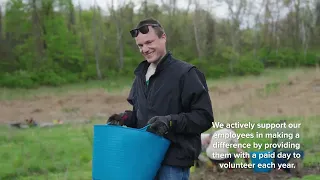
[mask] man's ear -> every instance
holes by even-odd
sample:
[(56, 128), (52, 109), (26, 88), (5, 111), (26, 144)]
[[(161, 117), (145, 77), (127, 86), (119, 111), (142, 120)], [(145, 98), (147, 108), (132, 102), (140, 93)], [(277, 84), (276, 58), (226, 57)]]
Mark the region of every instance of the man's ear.
[(166, 43), (166, 34), (164, 32), (161, 37), (161, 39), (163, 39)]

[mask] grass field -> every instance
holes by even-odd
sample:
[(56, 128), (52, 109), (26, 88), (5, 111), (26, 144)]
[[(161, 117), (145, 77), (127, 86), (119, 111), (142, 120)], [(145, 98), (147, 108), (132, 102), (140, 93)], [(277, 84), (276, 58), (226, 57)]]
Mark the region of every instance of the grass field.
[[(56, 180), (91, 180), (92, 134), (93, 125), (105, 123), (107, 116), (114, 112), (118, 112), (129, 107), (125, 101), (126, 94), (131, 82), (126, 79), (118, 79), (117, 81), (99, 82), (93, 82), (86, 84), (79, 84), (56, 88), (41, 88), (36, 90), (6, 89), (1, 90), (0, 112), (3, 116), (1, 121), (0, 132), (0, 180), (40, 180), (45, 179)], [(270, 70), (258, 77), (247, 77), (227, 78), (219, 80), (208, 80), (216, 121), (223, 122), (274, 122), (284, 118), (291, 122), (299, 122), (303, 126), (299, 129), (301, 136), (301, 140), (306, 152), (304, 163), (306, 167), (314, 165), (319, 167), (320, 161), (320, 94), (320, 80), (319, 71), (314, 69), (298, 69), (296, 70)], [(48, 128), (17, 129), (9, 128), (5, 123), (13, 121), (18, 121), (31, 116), (40, 123), (59, 118), (63, 119), (66, 124)], [(256, 139), (242, 139), (241, 142), (272, 142), (264, 138)], [(93, 120), (89, 124), (77, 123), (73, 120), (82, 119), (82, 117)], [(319, 179), (320, 175), (306, 175), (303, 179)], [(65, 108), (76, 109), (76, 115), (69, 115)], [(252, 132), (247, 129), (240, 129), (239, 132)], [(97, 118), (96, 113), (103, 113), (102, 117)], [(35, 113), (34, 109), (41, 109)], [(65, 103), (57, 105), (60, 101)], [(51, 117), (46, 119), (46, 114)]]

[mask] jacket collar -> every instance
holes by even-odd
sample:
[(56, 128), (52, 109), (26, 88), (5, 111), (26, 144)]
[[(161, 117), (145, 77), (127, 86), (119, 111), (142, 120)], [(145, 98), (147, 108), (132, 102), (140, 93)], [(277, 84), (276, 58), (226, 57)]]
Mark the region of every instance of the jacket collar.
[[(166, 55), (162, 58), (157, 66), (155, 73), (156, 74), (160, 72), (168, 66), (172, 61), (172, 54), (169, 50)], [(145, 75), (150, 64), (147, 60), (144, 60), (138, 65), (134, 72), (134, 74), (139, 76), (143, 76)]]

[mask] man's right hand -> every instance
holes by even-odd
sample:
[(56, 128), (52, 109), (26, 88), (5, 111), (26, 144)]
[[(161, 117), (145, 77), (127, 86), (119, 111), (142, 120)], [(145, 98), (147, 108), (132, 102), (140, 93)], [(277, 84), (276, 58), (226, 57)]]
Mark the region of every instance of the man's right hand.
[(119, 113), (121, 114), (114, 114), (108, 118), (107, 123), (109, 123), (111, 125), (120, 125), (120, 126), (124, 125), (124, 121), (129, 117), (124, 113)]
[(160, 136), (163, 136), (168, 133), (169, 129), (172, 128), (171, 116), (167, 115), (169, 116), (156, 116), (152, 118), (148, 121), (148, 125), (149, 123), (150, 125), (147, 130), (148, 131), (156, 134)]

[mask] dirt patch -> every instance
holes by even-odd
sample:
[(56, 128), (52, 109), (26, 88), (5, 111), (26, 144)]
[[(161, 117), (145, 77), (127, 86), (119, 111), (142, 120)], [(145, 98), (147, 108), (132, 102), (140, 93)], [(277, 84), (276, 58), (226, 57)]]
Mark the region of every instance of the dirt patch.
[[(282, 82), (278, 81), (261, 81), (253, 80), (235, 84), (227, 83), (210, 87), (210, 94), (212, 101), (215, 118), (220, 121), (224, 121), (235, 120), (248, 117), (253, 118), (270, 118), (274, 116), (304, 116), (319, 115), (320, 103), (320, 79), (317, 73), (300, 75), (289, 77), (287, 81)], [(126, 100), (128, 92), (113, 94), (108, 93), (104, 90), (93, 90), (74, 93), (70, 93), (67, 95), (57, 97), (53, 96), (36, 96), (30, 100), (20, 100), (0, 101), (0, 122), (6, 122), (19, 121), (32, 117), (35, 121), (42, 122), (49, 122), (59, 119), (64, 121), (71, 120), (82, 120), (97, 116), (106, 118), (113, 113), (120, 112), (126, 109), (132, 109)]]
[(248, 117), (259, 118), (268, 118), (278, 116), (310, 116), (319, 115), (320, 103), (320, 78), (316, 76), (303, 76), (299, 77), (295, 77), (283, 82), (260, 82), (241, 84), (225, 87), (215, 87), (211, 88), (211, 96), (215, 114), (215, 116), (224, 121), (239, 119)]
[[(220, 172), (213, 172), (212, 169), (208, 168), (197, 168), (195, 172), (191, 173), (190, 178), (190, 180), (281, 180), (293, 178), (294, 176), (291, 175), (282, 171), (274, 170), (269, 173), (256, 173), (252, 171), (254, 170), (248, 169), (235, 169), (224, 172), (218, 173)], [(313, 174), (320, 174), (320, 165), (317, 166), (309, 167), (304, 168), (302, 176), (305, 176)]]
[(129, 104), (126, 101), (127, 95), (125, 94), (116, 95), (107, 93), (102, 90), (100, 91), (94, 91), (72, 94), (59, 97), (50, 96), (40, 97), (34, 97), (33, 99), (26, 101), (21, 100), (5, 101), (0, 102), (0, 113), (1, 115), (0, 122), (5, 122), (20, 121), (32, 117), (35, 121), (42, 122), (49, 122), (58, 119), (65, 121), (78, 119), (80, 120), (87, 119), (94, 116), (104, 116), (106, 117), (112, 113), (119, 112), (126, 108), (130, 108)]

